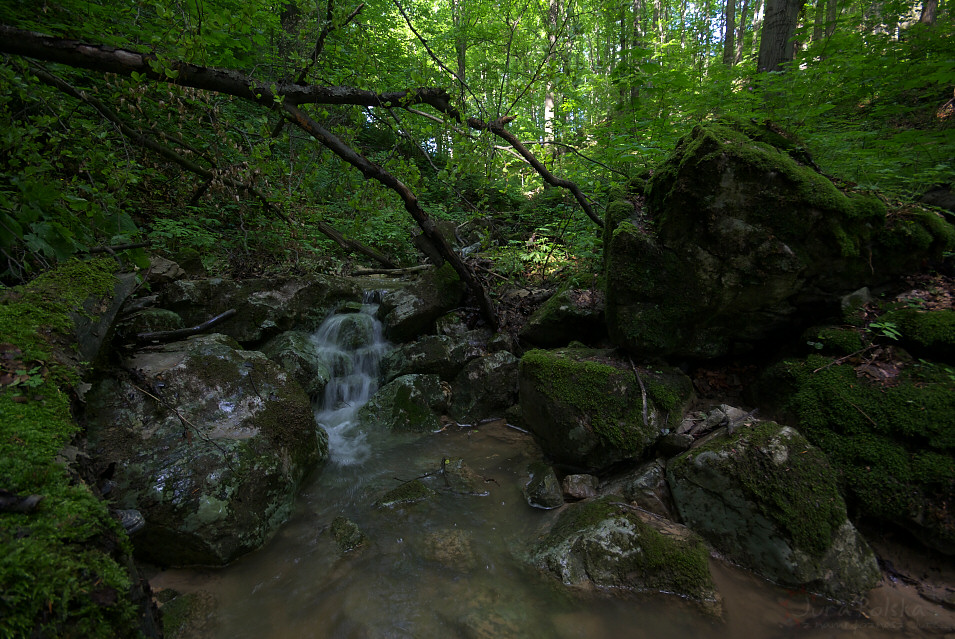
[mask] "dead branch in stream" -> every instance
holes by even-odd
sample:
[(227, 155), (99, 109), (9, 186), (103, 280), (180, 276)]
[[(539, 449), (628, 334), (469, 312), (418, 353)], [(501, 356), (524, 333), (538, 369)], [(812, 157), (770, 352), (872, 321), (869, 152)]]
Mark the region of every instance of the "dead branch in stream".
[(136, 334), (135, 338), (138, 343), (153, 343), (173, 341), (178, 340), (182, 338), (201, 333), (229, 318), (235, 315), (237, 311), (234, 309), (230, 309), (194, 327), (173, 330), (169, 331), (161, 331), (140, 333)]

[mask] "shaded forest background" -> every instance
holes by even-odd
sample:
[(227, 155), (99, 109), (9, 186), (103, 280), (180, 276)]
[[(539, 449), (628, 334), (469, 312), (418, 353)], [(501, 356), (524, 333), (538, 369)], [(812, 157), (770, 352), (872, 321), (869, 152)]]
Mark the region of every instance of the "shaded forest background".
[[(368, 0), (364, 3), (326, 0), (143, 0), (127, 3), (66, 0), (0, 4), (0, 23), (19, 29), (148, 53), (153, 78), (88, 71), (6, 54), (0, 61), (0, 278), (5, 286), (26, 280), (58, 262), (109, 246), (142, 244), (218, 275), (242, 276), (306, 271), (345, 272), (357, 264), (417, 264), (420, 256), (411, 240), (417, 226), (393, 191), (365, 176), (282, 117), (278, 92), (271, 108), (220, 93), (177, 85), (179, 62), (235, 70), (267, 87), (293, 83), (384, 92), (443, 88), (451, 99), (445, 111), (397, 100), (388, 105), (320, 104), (301, 108), (338, 138), (409, 187), (431, 219), (448, 222), (460, 243), (481, 251), (486, 284), (527, 283), (568, 276), (589, 284), (600, 269), (601, 231), (566, 190), (549, 187), (512, 145), (488, 131), (465, 126), (465, 118), (502, 122), (556, 176), (578, 184), (599, 217), (614, 190), (646, 175), (696, 123), (721, 118), (768, 121), (795, 136), (823, 171), (844, 187), (879, 191), (886, 199), (916, 199), (937, 185), (953, 183), (955, 48), (951, 3), (943, 0), (878, 2), (774, 0), (504, 0)], [(126, 259), (145, 264), (144, 248), (126, 250)]]

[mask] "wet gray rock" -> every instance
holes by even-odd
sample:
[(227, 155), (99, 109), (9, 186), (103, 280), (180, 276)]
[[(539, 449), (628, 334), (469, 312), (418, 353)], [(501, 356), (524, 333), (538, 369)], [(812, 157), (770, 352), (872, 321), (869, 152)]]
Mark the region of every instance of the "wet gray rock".
[(149, 268), (146, 274), (146, 280), (151, 284), (162, 286), (185, 277), (186, 272), (175, 262), (159, 256), (150, 256), (150, 263)]
[(301, 479), (327, 455), (327, 436), (314, 422), (309, 399), (285, 372), (259, 352), (240, 350), (234, 339), (212, 333), (137, 354), (126, 365), (136, 372), (136, 380), (109, 378), (99, 381), (87, 394), (87, 432), (89, 453), (97, 469), (112, 468), (114, 487), (109, 496), (117, 508), (140, 510), (147, 524), (134, 539), (138, 555), (159, 565), (224, 564), (262, 545), (287, 520)]
[(361, 291), (353, 281), (325, 276), (316, 276), (309, 279), (275, 278), (261, 278), (245, 280), (231, 280), (219, 278), (196, 280), (178, 280), (165, 287), (161, 297), (161, 305), (180, 314), (188, 326), (198, 325), (230, 309), (236, 309), (236, 315), (216, 326), (216, 330), (244, 343), (263, 341), (284, 331), (301, 328), (310, 329), (317, 327), (334, 308), (345, 301), (360, 299)]
[(452, 337), (445, 335), (427, 335), (411, 343), (399, 346), (387, 355), (382, 363), (382, 377), (387, 382), (405, 374), (435, 374), (445, 381), (451, 382), (469, 361), (484, 354), (482, 346), (469, 344), (464, 335), (460, 337)]
[(586, 474), (573, 474), (565, 476), (561, 483), (561, 486), (564, 497), (573, 500), (579, 500), (591, 498), (597, 496), (597, 491), (599, 484), (598, 478), (592, 475)]
[(706, 610), (718, 614), (721, 609), (721, 598), (714, 585), (709, 570), (709, 551), (702, 539), (689, 529), (631, 508), (612, 497), (601, 498), (569, 504), (532, 552), (532, 562), (539, 569), (554, 576), (566, 585), (578, 588), (609, 588), (640, 592), (651, 592), (686, 598), (699, 604)]
[(84, 301), (83, 307), (69, 313), (74, 327), (78, 354), (81, 360), (96, 364), (102, 362), (105, 358), (115, 330), (119, 313), (128, 299), (139, 285), (139, 278), (135, 274), (122, 273), (116, 275), (112, 294), (104, 297), (91, 297)]
[(307, 394), (311, 397), (321, 396), (332, 375), (329, 367), (319, 355), (314, 342), (309, 334), (302, 331), (286, 331), (273, 338), (261, 347), (261, 352), (281, 366), (294, 380), (300, 384)]
[(449, 410), (450, 415), (459, 422), (474, 422), (486, 418), (503, 416), (508, 408), (518, 401), (518, 380), (519, 360), (506, 350), (471, 360), (456, 377), (452, 385), (453, 397)]
[(879, 583), (880, 572), (872, 551), (847, 519), (845, 504), (838, 490), (836, 476), (822, 452), (812, 446), (795, 430), (770, 422), (737, 428), (732, 435), (716, 433), (705, 443), (670, 461), (667, 468), (667, 478), (675, 503), (684, 522), (734, 561), (753, 570), (778, 583), (821, 591), (838, 599), (853, 599)]
[(177, 313), (166, 309), (156, 308), (146, 308), (135, 313), (122, 321), (118, 329), (124, 336), (133, 336), (140, 333), (167, 331), (177, 330), (185, 327), (183, 320)]
[(407, 342), (434, 331), (435, 321), (444, 314), (458, 306), (464, 294), (465, 287), (449, 263), (441, 267), (426, 271), (413, 282), (403, 287), (384, 292), (381, 301), (382, 320), (387, 337), (394, 342)]
[(438, 375), (424, 375), (412, 374), (399, 377), (381, 388), (359, 411), (358, 415), (361, 422), (371, 428), (377, 428), (408, 432), (425, 432), (437, 430), (440, 426), (439, 416), (447, 409), (448, 391)]
[(530, 506), (543, 509), (552, 509), (562, 506), (564, 502), (561, 486), (552, 467), (541, 461), (530, 464), (527, 470), (529, 478), (522, 488), (525, 499)]
[(632, 472), (611, 481), (603, 488), (602, 493), (618, 495), (631, 504), (646, 511), (668, 519), (676, 519), (676, 511), (666, 478), (666, 466), (660, 459), (655, 459), (641, 466)]

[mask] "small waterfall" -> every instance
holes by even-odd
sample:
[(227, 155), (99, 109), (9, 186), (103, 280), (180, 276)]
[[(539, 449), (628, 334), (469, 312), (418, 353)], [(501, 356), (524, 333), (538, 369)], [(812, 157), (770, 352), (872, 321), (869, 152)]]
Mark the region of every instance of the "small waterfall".
[(365, 291), (360, 311), (334, 314), (328, 317), (312, 336), (321, 359), (329, 365), (332, 377), (325, 389), (324, 396), (315, 409), (315, 419), (328, 433), (331, 462), (342, 466), (361, 464), (370, 456), (371, 450), (357, 418), (357, 412), (377, 390), (381, 360), (388, 351), (388, 344), (383, 338), (382, 326), (376, 317), (380, 299), (380, 291)]

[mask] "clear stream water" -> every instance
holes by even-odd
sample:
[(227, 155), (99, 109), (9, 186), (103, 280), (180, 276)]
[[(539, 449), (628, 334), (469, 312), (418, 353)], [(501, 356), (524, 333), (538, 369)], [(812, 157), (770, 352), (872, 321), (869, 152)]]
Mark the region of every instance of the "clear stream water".
[[(316, 472), (301, 493), (293, 516), (267, 546), (222, 569), (177, 569), (157, 573), (150, 580), (155, 590), (171, 587), (181, 592), (204, 591), (218, 602), (201, 635), (212, 638), (489, 638), (736, 638), (903, 637), (905, 632), (878, 630), (862, 617), (808, 596), (773, 586), (746, 572), (713, 559), (713, 574), (724, 599), (725, 620), (720, 623), (673, 597), (571, 591), (527, 566), (522, 557), (557, 513), (528, 507), (520, 491), (526, 465), (542, 456), (530, 436), (499, 421), (473, 427), (452, 426), (428, 435), (399, 435), (362, 429), (354, 414), (376, 390), (379, 362), (387, 351), (372, 303), (366, 303), (361, 314), (332, 315), (313, 336), (316, 344), (336, 362), (336, 376), (316, 406), (316, 419), (329, 433), (331, 456), (324, 468)], [(374, 501), (403, 482), (438, 470), (444, 457), (461, 458), (483, 480), (482, 495), (465, 495), (442, 491), (430, 501), (395, 509), (375, 509)], [(342, 555), (328, 528), (338, 515), (354, 521), (369, 538), (364, 547)], [(350, 343), (356, 330), (370, 332), (371, 342), (356, 349)]]

